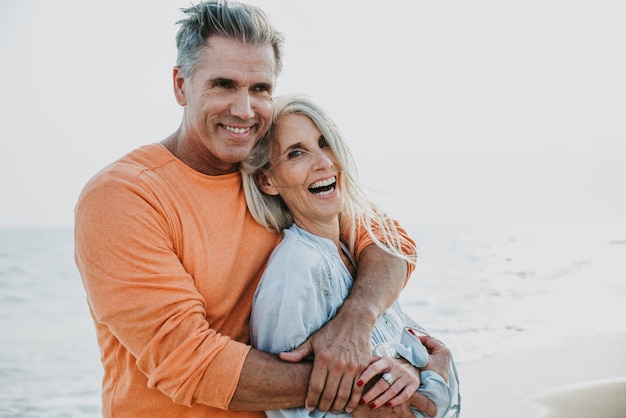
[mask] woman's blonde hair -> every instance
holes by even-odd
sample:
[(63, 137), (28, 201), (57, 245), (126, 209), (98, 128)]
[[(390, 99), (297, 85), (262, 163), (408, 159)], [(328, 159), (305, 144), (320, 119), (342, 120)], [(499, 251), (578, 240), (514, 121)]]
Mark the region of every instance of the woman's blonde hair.
[(380, 248), (411, 263), (415, 263), (416, 252), (414, 243), (399, 231), (397, 224), (386, 215), (363, 191), (358, 180), (356, 164), (340, 130), (321, 107), (305, 95), (298, 93), (275, 97), (270, 129), (262, 139), (255, 145), (248, 158), (240, 164), (245, 195), (249, 209), (255, 220), (268, 229), (278, 232), (290, 227), (294, 220), (283, 200), (279, 195), (270, 195), (263, 192), (257, 183), (257, 174), (262, 171), (271, 171), (274, 128), (281, 116), (294, 113), (308, 117), (315, 125), (326, 140), (335, 156), (342, 172), (342, 191), (344, 195), (343, 206), (339, 218), (342, 239), (348, 246), (351, 253), (355, 255), (355, 244), (359, 229), (364, 228)]

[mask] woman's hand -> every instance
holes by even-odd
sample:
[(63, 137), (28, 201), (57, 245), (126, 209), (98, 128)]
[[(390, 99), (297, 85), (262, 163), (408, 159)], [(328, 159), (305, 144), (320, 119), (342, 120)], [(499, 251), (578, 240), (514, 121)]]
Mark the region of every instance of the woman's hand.
[(371, 387), (369, 387), (361, 399), (361, 404), (368, 404), (370, 408), (374, 409), (382, 406), (393, 407), (401, 404), (407, 401), (413, 396), (420, 385), (420, 377), (419, 370), (404, 359), (398, 359), (386, 357), (375, 357), (359, 378), (357, 385), (362, 386), (371, 382)]
[(418, 337), (429, 353), (429, 360), (427, 365), (421, 370), (431, 370), (440, 375), (447, 384), (448, 382), (451, 354), (449, 349), (430, 336), (420, 336)]

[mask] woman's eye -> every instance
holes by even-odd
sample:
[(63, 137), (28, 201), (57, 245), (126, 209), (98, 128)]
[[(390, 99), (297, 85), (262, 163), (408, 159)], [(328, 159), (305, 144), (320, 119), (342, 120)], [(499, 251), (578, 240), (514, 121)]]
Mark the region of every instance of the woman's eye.
[(287, 153), (287, 158), (291, 160), (301, 158), (306, 155), (306, 152), (302, 150), (293, 150)]

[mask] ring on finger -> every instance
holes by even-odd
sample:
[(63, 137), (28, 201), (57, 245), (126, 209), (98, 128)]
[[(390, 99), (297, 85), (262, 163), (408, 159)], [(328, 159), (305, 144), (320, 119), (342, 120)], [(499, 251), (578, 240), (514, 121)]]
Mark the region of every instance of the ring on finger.
[(394, 380), (392, 375), (391, 374), (387, 372), (382, 375), (382, 379), (390, 385), (390, 386), (393, 385)]

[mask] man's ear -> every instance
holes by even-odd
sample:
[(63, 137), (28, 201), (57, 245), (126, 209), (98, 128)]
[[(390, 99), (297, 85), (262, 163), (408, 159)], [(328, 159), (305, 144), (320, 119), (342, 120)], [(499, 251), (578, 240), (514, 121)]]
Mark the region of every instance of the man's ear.
[(187, 102), (185, 92), (185, 79), (182, 74), (179, 67), (175, 67), (173, 70), (173, 82), (174, 92), (177, 103), (181, 106), (185, 106)]
[(269, 195), (279, 195), (278, 190), (271, 184), (270, 180), (265, 171), (261, 170), (256, 174), (255, 179), (260, 189), (265, 193)]

